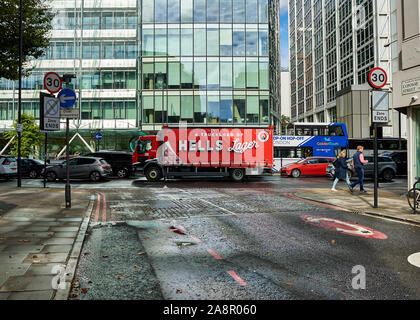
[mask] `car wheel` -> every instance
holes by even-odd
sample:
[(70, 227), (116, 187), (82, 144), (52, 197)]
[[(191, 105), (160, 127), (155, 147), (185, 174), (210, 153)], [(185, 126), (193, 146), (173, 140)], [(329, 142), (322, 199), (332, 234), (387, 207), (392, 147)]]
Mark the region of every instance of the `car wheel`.
[(394, 176), (395, 176), (394, 172), (390, 169), (385, 169), (382, 173), (382, 178), (386, 181), (388, 182), (393, 180)]
[(92, 182), (98, 182), (101, 178), (101, 176), (99, 172), (98, 171), (94, 171), (92, 172), (91, 172), (89, 177)]
[(118, 179), (119, 178), (126, 178), (128, 175), (128, 170), (126, 169), (119, 169), (117, 172)]
[(235, 168), (231, 170), (231, 177), (234, 182), (240, 182), (244, 179), (245, 175), (245, 173), (243, 169), (239, 168)]
[(38, 172), (35, 170), (33, 170), (29, 172), (29, 177), (33, 179), (37, 178), (38, 176)]
[(292, 177), (297, 178), (298, 178), (302, 175), (301, 174), (300, 170), (296, 169), (294, 169), (291, 173)]
[(152, 166), (146, 169), (145, 175), (148, 181), (156, 182), (162, 179), (162, 173), (159, 167), (157, 166)]
[(49, 182), (53, 182), (56, 181), (57, 177), (57, 174), (55, 172), (51, 171), (49, 172), (47, 172), (46, 177)]

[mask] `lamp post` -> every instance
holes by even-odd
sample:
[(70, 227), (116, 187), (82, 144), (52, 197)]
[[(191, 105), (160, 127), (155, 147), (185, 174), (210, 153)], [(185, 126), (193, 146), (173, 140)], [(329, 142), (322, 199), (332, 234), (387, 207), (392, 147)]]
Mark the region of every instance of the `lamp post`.
[[(20, 0), (19, 17), (19, 80), (18, 103), (18, 120), (17, 122), (20, 127), (21, 121), (21, 102), (22, 72), (23, 38), (23, 29), (22, 31), (23, 25), (22, 21), (23, 19), (23, 0)], [(17, 187), (21, 187), (22, 174), (21, 171), (21, 138), (22, 132), (19, 130), (17, 130), (18, 142), (18, 157), (17, 170), (18, 172)]]

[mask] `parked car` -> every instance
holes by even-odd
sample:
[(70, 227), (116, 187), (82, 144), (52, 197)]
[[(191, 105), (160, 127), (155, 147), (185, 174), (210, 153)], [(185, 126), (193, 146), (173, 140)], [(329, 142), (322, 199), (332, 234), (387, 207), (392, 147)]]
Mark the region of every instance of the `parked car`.
[(17, 162), (15, 157), (11, 156), (0, 156), (0, 178), (2, 178), (8, 180), (17, 176)]
[[(87, 157), (78, 157), (69, 160), (69, 164), (70, 176), (71, 179), (89, 179), (94, 182), (98, 181), (109, 176), (112, 172), (111, 167), (103, 158)], [(52, 182), (59, 178), (61, 180), (66, 178), (66, 167), (67, 163), (63, 162), (62, 164), (47, 167), (46, 172), (46, 177), (48, 181)]]
[(397, 150), (399, 151), (390, 152), (392, 153), (381, 154), (381, 156), (388, 156), (392, 158), (395, 162), (397, 166), (397, 175), (402, 175), (406, 176), (408, 172), (407, 167), (407, 150)]
[(96, 152), (86, 154), (86, 156), (93, 157), (97, 157), (105, 159), (111, 166), (113, 174), (114, 174), (120, 178), (125, 178), (133, 174), (134, 170), (132, 164), (132, 153), (125, 152), (109, 151), (102, 151)]
[(297, 178), (303, 175), (319, 175), (324, 176), (326, 173), (326, 169), (328, 165), (332, 163), (336, 159), (333, 157), (309, 157), (299, 161), (295, 163), (291, 163), (286, 165), (281, 168), (281, 175), (291, 176)]
[(28, 176), (31, 178), (35, 178), (39, 177), (44, 169), (44, 163), (38, 160), (32, 159), (27, 159), (25, 158), (21, 160), (21, 167), (22, 175), (24, 176)]
[[(397, 172), (397, 166), (395, 162), (391, 157), (383, 156), (378, 156), (378, 177), (385, 181), (392, 181), (395, 176)], [(365, 174), (365, 178), (374, 178), (374, 164), (372, 156), (364, 156), (365, 160), (370, 161), (364, 165)], [(352, 161), (350, 159), (348, 162), (348, 174), (349, 178), (356, 177), (358, 176), (352, 165)], [(335, 169), (332, 164), (326, 168), (326, 173), (330, 178), (334, 178)]]

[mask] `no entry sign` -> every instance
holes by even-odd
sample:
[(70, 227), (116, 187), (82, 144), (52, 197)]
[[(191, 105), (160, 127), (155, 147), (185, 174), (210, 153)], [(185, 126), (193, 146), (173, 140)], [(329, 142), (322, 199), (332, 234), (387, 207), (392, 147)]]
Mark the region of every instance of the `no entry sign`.
[(325, 217), (317, 216), (305, 215), (300, 218), (304, 221), (313, 225), (327, 229), (332, 231), (336, 231), (344, 234), (362, 237), (368, 238), (383, 239), (387, 239), (386, 235), (380, 232), (367, 227), (348, 222), (343, 221), (336, 219)]

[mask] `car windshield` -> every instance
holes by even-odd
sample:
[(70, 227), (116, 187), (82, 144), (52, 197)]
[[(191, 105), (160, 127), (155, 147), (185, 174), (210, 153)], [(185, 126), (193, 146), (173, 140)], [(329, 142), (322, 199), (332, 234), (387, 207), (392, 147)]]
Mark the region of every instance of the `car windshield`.
[(138, 144), (138, 148), (137, 150), (139, 154), (143, 154), (148, 151), (152, 149), (152, 141), (150, 140), (140, 140)]
[(302, 159), (296, 162), (297, 163), (304, 163), (302, 162), (306, 161), (306, 159)]

